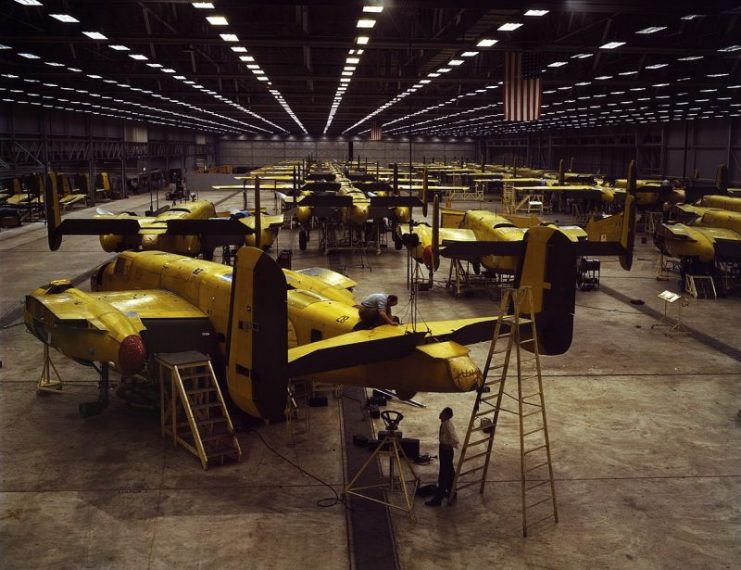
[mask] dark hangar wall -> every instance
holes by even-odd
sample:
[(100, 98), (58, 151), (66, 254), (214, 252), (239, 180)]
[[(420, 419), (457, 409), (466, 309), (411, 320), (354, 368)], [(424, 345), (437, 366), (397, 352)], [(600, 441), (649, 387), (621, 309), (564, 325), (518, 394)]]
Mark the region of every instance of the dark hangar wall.
[(639, 176), (665, 176), (690, 177), (697, 168), (701, 179), (708, 180), (714, 179), (717, 167), (720, 163), (728, 165), (730, 181), (736, 184), (741, 183), (741, 120), (737, 118), (724, 119), (712, 119), (632, 126), (533, 133), (527, 135), (494, 137), (486, 141), (487, 162), (511, 164), (515, 155), (520, 163), (537, 167), (556, 168), (559, 160), (574, 157), (576, 171), (601, 173), (622, 176), (629, 161), (635, 159), (639, 169)]

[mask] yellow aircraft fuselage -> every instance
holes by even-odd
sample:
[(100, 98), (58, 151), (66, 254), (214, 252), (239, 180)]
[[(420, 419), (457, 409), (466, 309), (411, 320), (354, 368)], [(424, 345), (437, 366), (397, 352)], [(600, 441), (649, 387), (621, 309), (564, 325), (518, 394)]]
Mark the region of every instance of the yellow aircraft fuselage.
[[(204, 313), (212, 323), (222, 355), (226, 353), (230, 320), (230, 305), (232, 281), (232, 268), (216, 263), (158, 252), (124, 252), (113, 262), (103, 267), (93, 279), (93, 288), (102, 291), (153, 290), (164, 289), (174, 293)], [(468, 355), (468, 349), (453, 342), (423, 345), (406, 357), (317, 375), (321, 380), (347, 384), (391, 388), (407, 394), (423, 391), (452, 392), (470, 390), (480, 378), (480, 371)], [(289, 348), (351, 332), (359, 319), (350, 291), (331, 286), (321, 279), (284, 269), (287, 284), (288, 328)], [(227, 384), (232, 399), (246, 412), (259, 416), (259, 411), (253, 402), (251, 386), (228, 375)], [(380, 336), (391, 333), (403, 335), (407, 328), (386, 325), (373, 330)]]

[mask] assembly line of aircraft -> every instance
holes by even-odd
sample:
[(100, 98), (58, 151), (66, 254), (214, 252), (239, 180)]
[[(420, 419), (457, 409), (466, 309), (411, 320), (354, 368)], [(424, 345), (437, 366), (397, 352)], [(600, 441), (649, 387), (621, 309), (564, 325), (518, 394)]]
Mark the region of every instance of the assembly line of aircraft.
[[(465, 345), (490, 339), (496, 316), (425, 323), (425, 327), (383, 325), (370, 330), (355, 330), (360, 320), (351, 291), (355, 283), (330, 270), (283, 270), (262, 250), (246, 246), (239, 250), (234, 267), (178, 254), (177, 250), (192, 256), (199, 248), (188, 239), (212, 245), (215, 239), (240, 244), (252, 230), (235, 219), (214, 219), (207, 204), (194, 203), (188, 219), (178, 218), (173, 211), (159, 226), (157, 244), (163, 251), (150, 249), (146, 231), (153, 223), (126, 216), (60, 221), (58, 197), (53, 191), (47, 197), (50, 247), (59, 248), (63, 233), (107, 234), (101, 239), (115, 248), (124, 243), (134, 246), (96, 271), (91, 280), (91, 292), (84, 292), (63, 280), (55, 281), (27, 295), (25, 317), (27, 327), (38, 339), (79, 363), (109, 362), (123, 374), (145, 373), (155, 353), (196, 349), (209, 355), (234, 404), (249, 415), (272, 419), (282, 416), (286, 403), (288, 379), (308, 376), (330, 382), (393, 389), (404, 399), (419, 391), (455, 392), (471, 390), (482, 376)], [(468, 228), (434, 230), (459, 239), (434, 248), (434, 255), (471, 255), (467, 248), (474, 245), (484, 261), (491, 256), (509, 257), (517, 285), (532, 285), (540, 353), (561, 354), (569, 348), (573, 332), (575, 263), (582, 253), (576, 230), (530, 224), (528, 229), (514, 227), (514, 234), (481, 233), (474, 243), (465, 232), (486, 231), (486, 221), (470, 213), (452, 217)], [(630, 263), (633, 217), (629, 214), (601, 234), (600, 252), (621, 255)]]

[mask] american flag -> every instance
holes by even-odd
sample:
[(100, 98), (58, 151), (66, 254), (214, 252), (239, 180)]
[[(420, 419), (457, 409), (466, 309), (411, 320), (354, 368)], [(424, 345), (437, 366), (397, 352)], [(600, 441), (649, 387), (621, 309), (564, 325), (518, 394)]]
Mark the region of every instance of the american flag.
[(382, 138), (382, 126), (379, 122), (375, 122), (371, 125), (370, 134), (370, 140), (375, 141), (380, 141)]
[(518, 52), (505, 52), (504, 100), (504, 121), (537, 121), (541, 115), (542, 93), (541, 67), (540, 54), (528, 52), (523, 54)]

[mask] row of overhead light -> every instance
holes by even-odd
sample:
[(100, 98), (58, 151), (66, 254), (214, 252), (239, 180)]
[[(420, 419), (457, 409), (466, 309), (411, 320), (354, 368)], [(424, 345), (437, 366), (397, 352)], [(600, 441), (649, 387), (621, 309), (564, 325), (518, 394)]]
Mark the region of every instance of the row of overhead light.
[[(426, 78), (419, 81), (409, 88), (381, 106), (342, 132), (346, 134), (367, 121), (429, 84), (435, 79), (439, 78), (453, 69), (462, 65), (469, 59), (473, 58), (479, 54), (479, 51), (472, 48), (464, 51), (449, 61), (448, 64), (428, 74)], [(508, 22), (501, 25), (497, 30), (503, 32), (508, 32), (517, 30), (525, 24), (518, 22)], [(489, 48), (498, 43), (498, 39), (488, 38), (481, 38), (476, 45), (477, 48)], [(530, 17), (540, 17), (545, 15), (550, 11), (546, 10), (527, 10), (524, 15)]]
[[(165, 121), (173, 122), (180, 126), (196, 129), (202, 129), (222, 133), (229, 132), (236, 133), (241, 132), (236, 127), (216, 121), (201, 118), (139, 103), (92, 92), (86, 89), (63, 86), (50, 82), (43, 82), (39, 80), (25, 77), (22, 82), (53, 90), (58, 90), (62, 92), (56, 97), (49, 95), (39, 95), (43, 99), (53, 99), (64, 103), (116, 110), (105, 106), (104, 100), (108, 104), (116, 103), (122, 106), (129, 106), (148, 111), (159, 113), (160, 115), (146, 115)], [(72, 93), (93, 99), (94, 102), (71, 101), (65, 97), (73, 97)], [(0, 75), (0, 79), (15, 80), (21, 79), (18, 75), (6, 73)], [(134, 112), (123, 109), (118, 111), (129, 114), (142, 114), (138, 111)], [(19, 89), (9, 89), (10, 93), (25, 93)]]
[[(288, 104), (282, 94), (273, 86), (271, 81), (255, 60), (254, 56), (249, 54), (246, 46), (238, 45), (240, 41), (237, 35), (228, 31), (226, 26), (230, 26), (225, 16), (209, 12), (206, 19), (211, 25), (226, 30), (219, 35), (226, 42), (232, 44), (231, 49), (254, 75), (258, 81), (263, 82), (268, 86), (268, 90), (278, 102), (284, 110), (298, 126), (304, 134), (308, 134), (307, 130)], [(204, 10), (214, 10), (215, 6), (213, 2), (192, 2), (193, 8)], [(281, 131), (286, 132), (285, 129), (278, 127)]]
[[(655, 112), (648, 105), (634, 106), (653, 100), (649, 97), (640, 97), (634, 100), (628, 99), (617, 102), (597, 101), (607, 97), (607, 94), (595, 94), (544, 105), (543, 118), (537, 123), (509, 125), (514, 128), (527, 130), (530, 126), (538, 129), (549, 126), (553, 123), (561, 124), (565, 121), (586, 122), (610, 118), (610, 125), (618, 117), (629, 118), (630, 114), (640, 112), (633, 119), (644, 114), (649, 117), (658, 113), (658, 117), (666, 117), (673, 112), (676, 118), (683, 118), (686, 114), (691, 118), (713, 115), (715, 116), (740, 112), (741, 103), (729, 103), (730, 110), (721, 109), (715, 111), (707, 109), (703, 112), (701, 107), (689, 107), (693, 104), (710, 103), (710, 97), (701, 97), (694, 100), (675, 100), (673, 110), (667, 109), (673, 105), (669, 102), (659, 103)], [(469, 128), (473, 122), (486, 121), (487, 117), (475, 117), (446, 125), (415, 129), (413, 133), (431, 132), (442, 134), (460, 129), (463, 123)], [(714, 102), (723, 102), (732, 101), (732, 96), (714, 97)], [(658, 101), (669, 99), (670, 95), (657, 95), (652, 98)], [(545, 110), (566, 104), (575, 106), (557, 110)], [(680, 92), (674, 96), (678, 98), (688, 98), (689, 92)], [(489, 120), (489, 127), (507, 127), (508, 125), (501, 122), (493, 125)], [(588, 113), (607, 108), (612, 109), (599, 112), (597, 117)], [(741, 85), (730, 85), (727, 89), (741, 89)], [(580, 114), (567, 118), (558, 115), (578, 113)], [(625, 90), (610, 93), (614, 95), (623, 95)], [(588, 105), (590, 98), (596, 104)], [(699, 90), (702, 94), (711, 90)]]
[[(364, 52), (364, 48), (360, 48), (349, 49), (336, 93), (334, 97), (323, 133), (326, 134), (329, 129), (341, 102), (351, 82), (353, 73), (355, 72), (360, 62), (361, 57)], [(357, 28), (370, 30), (375, 26), (376, 20), (371, 17), (362, 16), (357, 23)], [(376, 4), (363, 6), (363, 14), (375, 15), (383, 12), (383, 6)], [(370, 37), (366, 35), (360, 35), (355, 38), (355, 43), (359, 46), (364, 46), (369, 43)]]
[[(142, 120), (151, 123), (183, 128), (196, 129), (200, 132), (205, 131), (221, 134), (228, 132), (239, 132), (231, 128), (219, 128), (172, 119), (149, 113), (111, 107), (104, 104), (73, 100), (64, 97), (32, 92), (26, 89), (8, 88), (0, 86), (0, 101), (9, 103), (28, 104), (45, 108), (66, 111), (73, 111), (82, 112), (114, 118), (133, 120)], [(18, 78), (10, 74), (2, 74), (2, 78)], [(104, 96), (92, 93), (88, 96), (104, 98)], [(117, 100), (124, 104), (137, 105)], [(25, 96), (28, 100), (21, 98)]]
[[(238, 125), (241, 131), (246, 127), (252, 130), (266, 132), (272, 132), (267, 130), (209, 110), (203, 109), (191, 104), (173, 98), (169, 98), (160, 94), (111, 79), (106, 79), (102, 75), (86, 73), (81, 68), (66, 66), (58, 62), (46, 61), (35, 54), (28, 52), (20, 52), (16, 54), (25, 59), (42, 63), (55, 68), (63, 67), (68, 71), (77, 74), (84, 74), (88, 79), (99, 80), (106, 84), (115, 86), (155, 98), (182, 106), (194, 112), (209, 115)], [(234, 129), (234, 125), (226, 125), (194, 116), (190, 114), (184, 114), (156, 107), (144, 106), (143, 107), (165, 114), (183, 117), (193, 121), (216, 124), (221, 124), (228, 129)], [(0, 50), (11, 50), (11, 46), (0, 44)], [(48, 87), (58, 87), (53, 83), (43, 83)], [(87, 90), (75, 89), (79, 93), (87, 93)], [(126, 102), (126, 104), (141, 105), (133, 102)], [(65, 90), (73, 90), (72, 88), (61, 87)], [(9, 77), (9, 73), (4, 76)], [(111, 99), (117, 102), (117, 99)], [(108, 96), (100, 96), (106, 98)]]
[[(647, 105), (639, 105), (652, 99), (648, 97), (641, 97), (635, 100), (625, 100), (617, 102), (600, 102), (594, 105), (578, 106), (552, 111), (545, 111), (541, 120), (537, 123), (529, 124), (494, 122), (487, 119), (498, 115), (457, 121), (441, 129), (437, 127), (418, 129), (415, 134), (433, 133), (438, 134), (459, 133), (464, 129), (470, 134), (470, 128), (478, 126), (473, 122), (486, 123), (487, 132), (493, 129), (497, 132), (524, 132), (530, 130), (540, 130), (546, 128), (605, 124), (610, 125), (622, 122), (645, 122), (730, 116), (734, 117), (741, 116), (741, 103), (728, 103), (728, 109), (718, 108), (717, 102), (725, 102), (733, 100), (730, 96), (715, 97), (712, 103), (708, 97), (691, 100), (674, 100), (674, 109), (671, 102), (659, 103), (658, 108), (652, 109)], [(604, 98), (607, 94), (579, 97), (579, 100), (593, 99)], [(670, 95), (657, 95), (653, 99), (662, 100), (670, 99)], [(577, 100), (571, 99), (557, 104), (574, 104)], [(702, 104), (709, 104), (716, 109), (703, 109)], [(675, 95), (679, 98), (688, 96), (687, 91)], [(741, 85), (729, 86), (729, 88), (738, 89)], [(591, 115), (598, 110), (610, 108)], [(551, 105), (544, 105), (546, 109)]]
[[(420, 129), (421, 126), (443, 120), (447, 121), (451, 118), (489, 108), (495, 105), (487, 105), (440, 118), (413, 123), (407, 127), (400, 127), (386, 131), (393, 134), (408, 128), (414, 128), (413, 132), (418, 134), (424, 130), (439, 133), (438, 129), (441, 125)], [(460, 95), (449, 100), (426, 108), (411, 114), (384, 123), (388, 126), (454, 103), (463, 98), (486, 92), (486, 89), (479, 89), (474, 91)], [(666, 29), (666, 26), (653, 26), (636, 31), (636, 33), (644, 35), (658, 32)], [(626, 44), (623, 42), (608, 42), (599, 47), (602, 49), (614, 49)], [(740, 50), (741, 46), (732, 45), (717, 50), (725, 53)], [(593, 53), (580, 53), (571, 56), (571, 59), (585, 59), (593, 56)], [(678, 58), (678, 61), (695, 61), (703, 58), (703, 56), (687, 56)], [(725, 77), (729, 73), (708, 73), (707, 78)], [(646, 65), (646, 69), (660, 69), (669, 64)], [(692, 14), (682, 17), (683, 20), (692, 20), (703, 16)], [(590, 85), (592, 81), (582, 81), (574, 84), (575, 87)], [(561, 61), (549, 65), (548, 67), (560, 67), (569, 63)], [(612, 75), (595, 77), (594, 80), (602, 80), (613, 79)], [(651, 86), (658, 88), (668, 86), (668, 83), (656, 83)], [(639, 71), (629, 71), (618, 74), (624, 76), (635, 74)], [(634, 91), (644, 91), (646, 87), (638, 87), (630, 89)], [(506, 29), (511, 30), (521, 26), (509, 25)], [(571, 86), (558, 87), (558, 90), (571, 89)], [(544, 91), (544, 94), (556, 93), (556, 89), (549, 91)], [(679, 79), (679, 81), (686, 81), (692, 79), (688, 77)], [(449, 124), (458, 124), (465, 121), (454, 121)], [(701, 90), (701, 92), (711, 92), (715, 90)], [(544, 110), (549, 105), (543, 105)], [(358, 134), (369, 132), (365, 130)], [(544, 15), (542, 14), (529, 14), (533, 15)], [(485, 118), (494, 117), (490, 115)], [(491, 88), (496, 86), (486, 86)]]
[[(282, 132), (288, 131), (235, 102), (182, 75), (178, 75), (176, 70), (155, 62), (149, 62), (149, 58), (141, 53), (127, 54), (133, 61), (145, 62), (150, 69), (158, 69), (175, 79), (183, 82), (183, 83), (214, 97), (221, 102), (230, 106), (272, 126)], [(273, 133), (274, 131), (241, 121), (176, 100), (167, 98), (146, 90), (140, 89), (125, 85), (125, 87), (151, 95), (155, 97), (188, 107), (199, 112), (214, 116), (237, 123), (241, 126), (268, 133)], [(81, 23), (77, 18), (69, 14), (55, 13), (49, 16), (63, 23)], [(99, 31), (83, 31), (82, 34), (95, 41), (108, 41), (108, 37)], [(40, 0), (14, 0), (18, 3), (27, 6), (39, 7), (43, 5)], [(121, 44), (109, 43), (108, 46), (116, 52), (130, 52), (130, 48)], [(18, 54), (28, 59), (41, 59), (40, 57), (30, 53), (22, 52)], [(67, 67), (60, 63), (52, 62), (45, 62), (54, 67)], [(68, 67), (67, 70), (79, 72), (78, 68)], [(116, 83), (113, 79), (106, 82)], [(209, 3), (197, 3), (201, 4), (211, 4)]]

